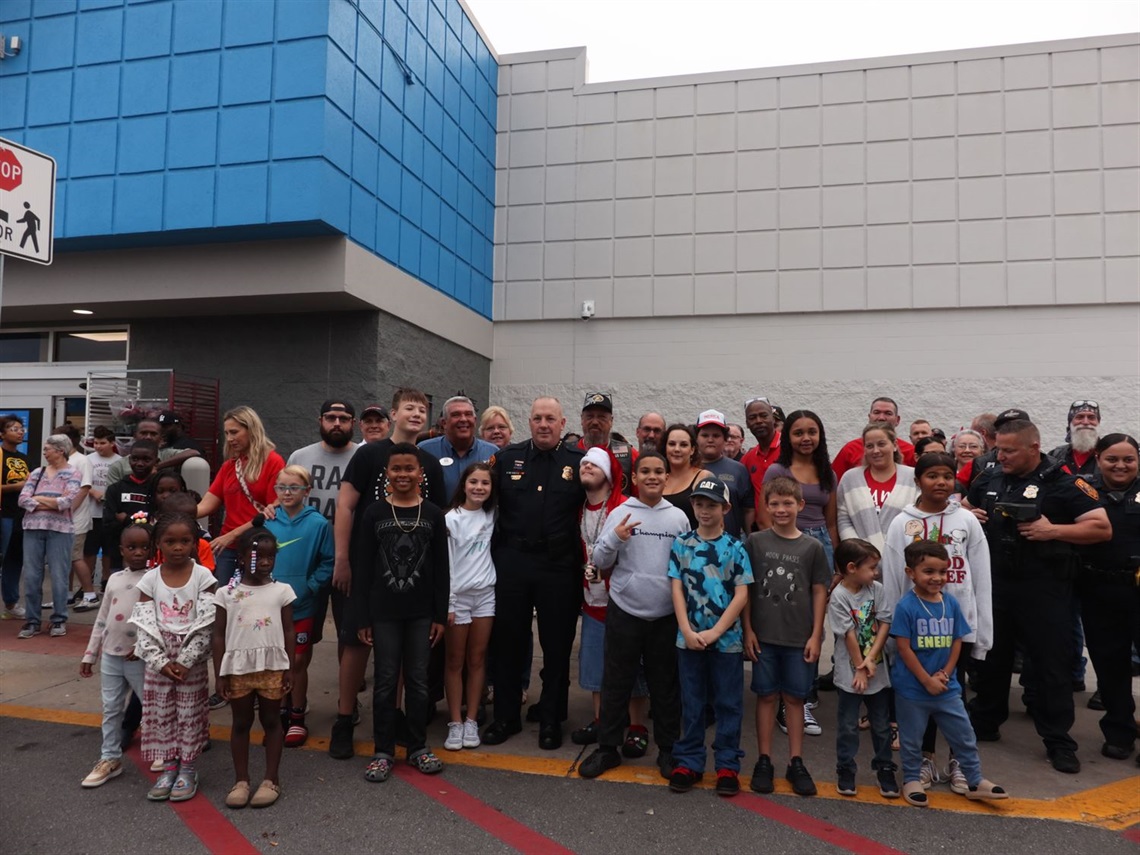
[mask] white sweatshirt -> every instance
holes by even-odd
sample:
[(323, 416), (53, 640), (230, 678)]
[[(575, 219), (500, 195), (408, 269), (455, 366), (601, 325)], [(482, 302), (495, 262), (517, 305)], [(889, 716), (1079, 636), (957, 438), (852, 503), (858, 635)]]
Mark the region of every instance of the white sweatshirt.
[(972, 631), (962, 639), (973, 643), (972, 658), (982, 660), (994, 644), (990, 555), (984, 531), (974, 515), (955, 501), (950, 501), (944, 512), (923, 512), (912, 503), (900, 512), (890, 524), (880, 566), (886, 602), (892, 612), (899, 601), (913, 586), (905, 571), (904, 551), (907, 545), (918, 540), (932, 540), (943, 544), (949, 553), (950, 561), (944, 592), (954, 595)]
[(450, 586), (449, 611), (453, 610), (457, 593), (492, 587), (496, 584), (496, 573), (491, 554), (491, 540), (495, 523), (495, 514), (484, 510), (469, 511), (459, 507), (446, 512), (450, 565)]
[[(663, 498), (651, 508), (636, 498), (630, 498), (609, 515), (593, 553), (593, 562), (602, 570), (613, 568), (610, 580), (610, 601), (629, 614), (647, 620), (659, 619), (673, 612), (671, 581), (668, 577), (669, 560), (674, 539), (692, 528), (685, 513)], [(627, 541), (621, 541), (615, 529), (629, 514), (630, 523), (640, 522)]]

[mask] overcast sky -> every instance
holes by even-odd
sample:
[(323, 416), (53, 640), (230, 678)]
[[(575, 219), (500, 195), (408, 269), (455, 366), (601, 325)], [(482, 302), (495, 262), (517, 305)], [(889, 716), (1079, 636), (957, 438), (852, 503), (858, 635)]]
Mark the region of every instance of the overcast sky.
[(586, 45), (591, 82), (862, 58), (1140, 31), (1140, 0), (837, 0), (466, 0), (499, 54)]

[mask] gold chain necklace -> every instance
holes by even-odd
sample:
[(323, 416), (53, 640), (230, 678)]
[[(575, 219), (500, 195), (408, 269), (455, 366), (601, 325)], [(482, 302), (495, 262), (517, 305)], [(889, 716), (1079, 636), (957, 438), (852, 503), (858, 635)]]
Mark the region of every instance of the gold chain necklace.
[(417, 528), (421, 519), (423, 501), (421, 500), (417, 505), (417, 514), (416, 519), (410, 528), (404, 528), (396, 512), (396, 505), (389, 500), (389, 502), (392, 512), (393, 518), (400, 530), (405, 533), (411, 533)]

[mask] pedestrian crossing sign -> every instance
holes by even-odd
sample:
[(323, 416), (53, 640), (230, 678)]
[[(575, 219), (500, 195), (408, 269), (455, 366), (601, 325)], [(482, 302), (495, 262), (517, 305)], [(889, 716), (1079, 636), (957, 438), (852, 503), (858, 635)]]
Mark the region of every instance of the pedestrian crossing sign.
[(52, 264), (53, 250), (56, 161), (50, 156), (0, 138), (0, 254), (45, 265)]

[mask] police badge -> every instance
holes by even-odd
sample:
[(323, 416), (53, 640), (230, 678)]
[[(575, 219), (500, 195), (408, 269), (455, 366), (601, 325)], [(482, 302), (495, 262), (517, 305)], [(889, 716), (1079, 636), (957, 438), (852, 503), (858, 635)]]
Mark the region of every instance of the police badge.
[(562, 470), (562, 479), (570, 482), (573, 478), (573, 470), (571, 466), (564, 466)]
[(1025, 489), (1023, 493), (1023, 497), (1029, 499), (1036, 499), (1039, 493), (1039, 489), (1038, 485), (1030, 484)]

